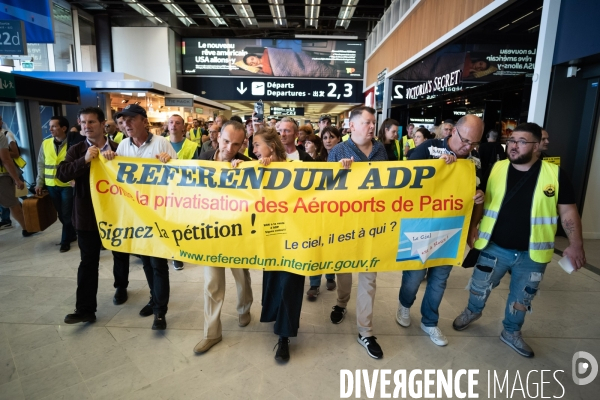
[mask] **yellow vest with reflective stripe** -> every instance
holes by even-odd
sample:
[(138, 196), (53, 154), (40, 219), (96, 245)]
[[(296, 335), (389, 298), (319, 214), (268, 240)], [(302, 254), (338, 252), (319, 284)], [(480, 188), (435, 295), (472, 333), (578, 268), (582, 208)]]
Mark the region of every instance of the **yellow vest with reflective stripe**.
[(410, 149), (416, 148), (415, 147), (414, 140), (412, 139), (410, 139), (406, 136), (404, 136), (402, 137), (403, 141), (403, 145), (405, 148), (408, 142), (408, 144)]
[[(123, 140), (124, 136), (122, 132), (120, 131), (118, 131), (115, 135), (113, 141), (114, 142), (118, 144), (119, 143)], [(109, 136), (108, 134), (107, 137)]]
[(56, 153), (54, 143), (54, 138), (51, 137), (43, 141), (42, 149), (44, 152), (44, 177), (46, 186), (53, 186), (66, 187), (70, 186), (69, 183), (64, 183), (56, 178), (56, 174), (59, 163), (65, 160), (67, 149), (67, 144), (61, 147), (58, 156)]
[[(541, 263), (547, 263), (551, 261), (554, 250), (554, 244), (558, 218), (557, 206), (558, 202), (559, 180), (559, 166), (542, 161), (534, 192), (530, 217), (530, 232), (529, 255), (532, 260)], [(475, 248), (482, 250), (487, 246), (491, 237), (506, 191), (507, 178), (510, 165), (510, 159), (495, 162), (488, 181), (484, 205), (484, 213), (479, 230), (479, 238), (475, 243)]]
[(191, 128), (189, 132), (189, 139), (193, 142), (197, 144), (198, 146), (202, 144), (201, 137), (202, 137), (202, 133), (201, 128)]
[(179, 152), (177, 152), (177, 158), (180, 159), (192, 159), (198, 147), (196, 143), (191, 141), (186, 138), (184, 138), (184, 142)]

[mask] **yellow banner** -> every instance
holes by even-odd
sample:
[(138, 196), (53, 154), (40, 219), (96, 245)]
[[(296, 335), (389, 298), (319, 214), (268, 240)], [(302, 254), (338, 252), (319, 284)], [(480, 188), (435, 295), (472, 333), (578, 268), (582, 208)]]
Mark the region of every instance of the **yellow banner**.
[(264, 167), (257, 162), (244, 162), (234, 170), (229, 163), (189, 160), (174, 160), (164, 164), (156, 160), (118, 157), (110, 162), (101, 157), (92, 161), (90, 181), (94, 207), (103, 244), (110, 249), (128, 253), (148, 255), (203, 265), (289, 271), (307, 276), (325, 273), (370, 272), (417, 269), (442, 265), (458, 265), (462, 263), (475, 189), (475, 166), (469, 161), (461, 160), (449, 166), (439, 160), (396, 162), (355, 162), (349, 170), (341, 169), (339, 163), (315, 163), (281, 162)]

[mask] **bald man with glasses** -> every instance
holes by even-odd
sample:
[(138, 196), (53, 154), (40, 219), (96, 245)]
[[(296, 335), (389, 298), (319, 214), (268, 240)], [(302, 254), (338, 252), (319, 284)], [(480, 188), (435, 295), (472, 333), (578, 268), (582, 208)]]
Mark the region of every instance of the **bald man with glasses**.
[[(397, 323), (405, 328), (411, 325), (410, 309), (414, 303), (421, 283), (427, 272), (427, 284), (421, 307), (421, 329), (429, 335), (431, 340), (438, 346), (444, 346), (448, 344), (448, 340), (438, 327), (439, 309), (449, 276), (453, 266), (447, 265), (427, 269), (404, 271), (399, 296), (399, 306), (396, 317)], [(443, 139), (431, 139), (416, 147), (409, 160), (444, 159), (448, 165), (459, 159), (470, 159), (475, 163), (477, 174), (480, 173), (481, 165), (478, 159), (471, 156), (471, 152), (479, 143), (483, 134), (484, 125), (481, 119), (473, 115), (466, 115), (459, 120), (452, 130), (451, 135)], [(472, 221), (481, 219), (484, 196), (483, 191), (478, 188), (474, 198), (475, 204)], [(471, 224), (468, 241), (469, 246), (473, 247), (473, 241), (477, 233), (476, 227)], [(478, 186), (480, 182), (479, 175), (477, 181)], [(455, 179), (463, 179), (460, 175)]]

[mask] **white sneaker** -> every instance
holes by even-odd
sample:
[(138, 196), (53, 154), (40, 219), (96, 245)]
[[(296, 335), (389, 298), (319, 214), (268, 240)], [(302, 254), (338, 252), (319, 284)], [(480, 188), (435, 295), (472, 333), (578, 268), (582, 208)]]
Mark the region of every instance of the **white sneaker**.
[(411, 322), (410, 315), (410, 308), (403, 307), (400, 303), (398, 310), (397, 309), (396, 319), (398, 324), (404, 327), (409, 327)]
[(446, 346), (448, 343), (448, 341), (441, 331), (438, 326), (432, 327), (426, 327), (422, 322), (421, 324), (421, 329), (430, 336), (430, 338), (436, 345), (441, 346)]

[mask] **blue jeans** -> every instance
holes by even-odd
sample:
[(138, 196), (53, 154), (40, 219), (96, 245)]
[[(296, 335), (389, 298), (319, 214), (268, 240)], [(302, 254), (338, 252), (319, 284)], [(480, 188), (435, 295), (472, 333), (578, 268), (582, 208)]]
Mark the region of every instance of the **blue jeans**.
[(546, 268), (547, 263), (539, 263), (530, 259), (528, 251), (520, 251), (505, 249), (493, 243), (489, 243), (487, 247), (480, 254), (469, 285), (470, 294), (468, 306), (469, 310), (475, 313), (481, 313), (493, 288), (497, 287), (503, 277), (508, 271), (512, 274), (503, 323), (505, 330), (510, 333), (521, 330), (524, 323), (526, 312), (515, 308), (514, 304), (521, 304), (531, 313), (531, 303), (536, 294)]
[(46, 186), (54, 206), (58, 214), (58, 217), (63, 226), (62, 231), (61, 244), (68, 244), (77, 236), (71, 221), (73, 205), (73, 187)]
[(422, 323), (428, 327), (434, 327), (438, 325), (439, 315), (439, 308), (446, 286), (449, 275), (452, 270), (453, 266), (440, 266), (427, 269), (403, 271), (402, 283), (399, 294), (399, 301), (402, 306), (409, 308), (414, 304), (419, 287), (427, 271), (427, 284), (421, 307)]
[[(322, 275), (317, 275), (315, 276), (310, 276), (309, 278), (310, 282), (310, 286), (320, 286), (321, 282), (321, 279)], [(331, 279), (335, 280), (335, 274), (325, 274), (326, 279)]]
[(6, 223), (11, 222), (10, 215), (10, 208), (0, 207), (1, 212), (0, 214), (1, 218), (0, 223)]

